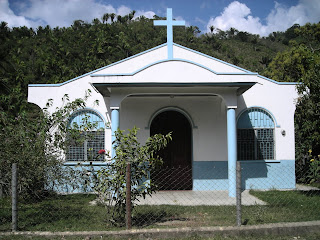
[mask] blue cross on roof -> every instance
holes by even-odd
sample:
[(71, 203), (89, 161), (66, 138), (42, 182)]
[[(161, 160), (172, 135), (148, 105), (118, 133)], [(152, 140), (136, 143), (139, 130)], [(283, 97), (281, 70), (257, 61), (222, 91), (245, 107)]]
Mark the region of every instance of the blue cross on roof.
[(185, 21), (179, 21), (173, 20), (172, 15), (172, 10), (171, 8), (167, 8), (167, 20), (155, 20), (154, 23), (155, 26), (167, 26), (167, 41), (168, 55), (168, 59), (172, 59), (173, 57), (173, 26), (185, 26)]

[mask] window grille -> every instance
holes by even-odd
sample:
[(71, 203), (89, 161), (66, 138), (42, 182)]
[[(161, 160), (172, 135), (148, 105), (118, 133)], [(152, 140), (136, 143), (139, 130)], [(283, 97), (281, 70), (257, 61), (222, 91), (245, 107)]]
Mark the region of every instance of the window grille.
[(72, 116), (69, 122), (69, 127), (77, 130), (81, 133), (77, 137), (77, 139), (71, 139), (70, 135), (68, 141), (70, 144), (67, 151), (66, 158), (67, 161), (104, 161), (104, 155), (98, 155), (98, 151), (104, 148), (105, 138), (104, 123), (102, 118), (97, 114), (93, 111), (89, 110), (85, 110), (76, 113)]
[(273, 119), (269, 113), (264, 110), (257, 108), (251, 108), (242, 113), (238, 120), (237, 140), (237, 144), (238, 160), (263, 160), (274, 159), (274, 123)]

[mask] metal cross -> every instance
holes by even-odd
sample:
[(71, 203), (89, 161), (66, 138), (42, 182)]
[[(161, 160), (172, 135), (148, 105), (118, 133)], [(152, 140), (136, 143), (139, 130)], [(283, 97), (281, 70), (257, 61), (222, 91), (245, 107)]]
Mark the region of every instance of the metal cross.
[(177, 21), (172, 19), (172, 10), (171, 8), (167, 8), (167, 20), (155, 20), (154, 22), (154, 26), (167, 26), (167, 39), (168, 55), (168, 59), (172, 59), (173, 57), (173, 26), (185, 26), (185, 21)]

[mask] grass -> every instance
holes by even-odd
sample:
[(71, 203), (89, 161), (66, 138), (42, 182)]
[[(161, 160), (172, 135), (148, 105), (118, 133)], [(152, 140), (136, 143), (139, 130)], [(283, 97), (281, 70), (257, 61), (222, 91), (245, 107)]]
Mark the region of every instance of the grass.
[(267, 223), (284, 222), (292, 222), (307, 221), (320, 220), (320, 190), (298, 191), (280, 191), (274, 190), (272, 191), (250, 191), (251, 194), (268, 203), (267, 205), (263, 206), (248, 207), (244, 206), (243, 208), (243, 219), (247, 220), (249, 224)]
[(181, 206), (164, 205), (160, 206), (137, 206), (134, 212), (134, 217), (135, 223), (141, 223), (137, 226), (148, 227), (152, 228), (156, 226), (161, 228), (162, 227), (188, 227), (203, 226), (207, 225), (209, 226), (234, 225), (235, 223), (236, 210), (234, 206), (195, 206), (191, 207)]
[[(95, 195), (73, 194), (75, 195), (61, 195), (48, 198), (42, 201), (31, 203), (19, 203), (19, 230), (26, 231), (70, 231), (119, 230), (125, 228), (115, 227), (110, 224), (109, 217), (104, 206), (93, 206), (88, 203), (95, 199)], [(315, 220), (320, 220), (320, 191), (251, 191), (251, 194), (268, 203), (268, 205), (242, 206), (242, 215), (243, 223), (249, 225), (267, 223), (308, 221)], [(236, 220), (236, 211), (235, 206), (195, 206), (191, 207), (162, 205), (163, 206), (137, 206), (133, 212), (133, 224), (134, 228), (165, 228), (172, 227), (229, 226), (235, 225)], [(2, 199), (0, 202), (0, 231), (6, 231), (10, 230), (11, 218), (10, 199)]]
[[(221, 236), (207, 237), (195, 236), (191, 236), (193, 237), (179, 238), (166, 238), (169, 240), (224, 240), (267, 240), (271, 239), (271, 236), (239, 236), (233, 237)], [(83, 237), (68, 236), (58, 237), (48, 237), (38, 236), (34, 237), (22, 236), (8, 236), (0, 239), (5, 240), (19, 240), (30, 239), (35, 240), (50, 239), (59, 240), (63, 239), (68, 240), (82, 240), (89, 239), (89, 238)], [(310, 233), (310, 234), (302, 236), (297, 235), (295, 236), (272, 236), (272, 240), (316, 240), (320, 239), (320, 234)], [(98, 236), (94, 237), (90, 237), (90, 239), (91, 240), (98, 240), (105, 239), (112, 240), (125, 239), (129, 239), (127, 238), (111, 238), (108, 236)], [(141, 237), (139, 238), (129, 238), (132, 239), (141, 239)]]
[[(249, 236), (229, 237), (223, 236), (207, 237), (193, 236), (195, 237), (181, 238), (168, 238), (166, 239), (173, 240), (179, 239), (182, 240), (269, 240), (271, 236)], [(0, 238), (3, 240), (21, 240), (28, 239), (37, 240), (50, 239), (59, 240), (63, 239), (70, 240), (84, 240), (87, 238), (83, 237), (68, 237), (64, 236), (63, 238), (61, 237), (36, 237), (16, 236), (12, 236), (8, 237)], [(316, 240), (320, 239), (320, 234), (308, 234), (310, 235), (302, 236), (272, 236), (272, 240)], [(90, 240), (95, 240), (106, 239), (111, 240), (126, 239), (128, 238), (112, 238), (105, 236), (101, 236), (97, 237), (91, 237)], [(129, 238), (132, 239), (136, 239), (134, 238)], [(142, 239), (140, 238), (135, 238), (138, 239)]]
[[(112, 230), (115, 228), (108, 225), (107, 217), (105, 213), (105, 208), (102, 206), (92, 206), (88, 203), (95, 199), (96, 195), (75, 194), (71, 195), (60, 195), (48, 198), (42, 201), (31, 203), (20, 203), (18, 215), (19, 225), (18, 223), (19, 230), (35, 231), (39, 230), (44, 231), (70, 231), (93, 230)], [(10, 228), (11, 214), (10, 203), (8, 199), (2, 201), (0, 206), (5, 210), (0, 212), (0, 231), (9, 230)]]

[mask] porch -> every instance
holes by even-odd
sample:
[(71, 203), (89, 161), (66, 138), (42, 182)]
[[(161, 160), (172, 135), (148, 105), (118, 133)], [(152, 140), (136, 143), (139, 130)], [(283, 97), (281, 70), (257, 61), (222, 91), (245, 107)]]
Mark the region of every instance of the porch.
[[(160, 191), (148, 196), (144, 199), (142, 198), (135, 202), (135, 204), (140, 205), (168, 205), (191, 206), (201, 206), (199, 205), (208, 206), (217, 206), (236, 205), (236, 198), (230, 197), (228, 191), (187, 191), (180, 190), (178, 191)], [(244, 190), (241, 195), (241, 204), (246, 206), (255, 205), (266, 205), (266, 203), (250, 194), (248, 190)]]

